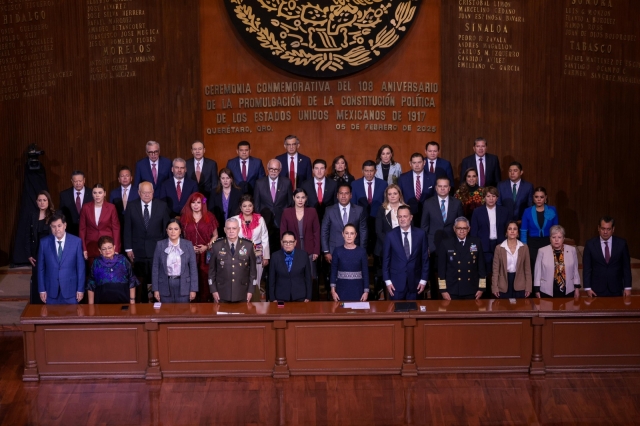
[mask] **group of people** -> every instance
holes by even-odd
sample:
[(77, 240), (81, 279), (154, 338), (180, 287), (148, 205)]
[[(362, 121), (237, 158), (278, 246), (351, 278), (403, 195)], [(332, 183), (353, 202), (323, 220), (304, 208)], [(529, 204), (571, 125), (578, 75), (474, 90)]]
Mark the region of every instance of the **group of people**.
[[(403, 173), (390, 144), (380, 147), (375, 160), (365, 160), (358, 180), (350, 172), (345, 156), (335, 157), (329, 174), (325, 159), (312, 160), (299, 152), (300, 140), (292, 134), (283, 139), (286, 152), (268, 161), (266, 171), (261, 159), (251, 156), (250, 142), (238, 142), (237, 155), (219, 170), (215, 161), (205, 157), (205, 145), (198, 140), (191, 145), (192, 159), (161, 157), (159, 143), (151, 141), (146, 144), (147, 157), (137, 162), (134, 175), (127, 166), (118, 171), (119, 186), (107, 194), (101, 183), (87, 189), (83, 172), (72, 172), (72, 187), (60, 193), (60, 210), (55, 210), (49, 192), (41, 191), (36, 200), (38, 208), (31, 221), (32, 303), (78, 303), (86, 297), (88, 303), (182, 302), (299, 301), (320, 300), (322, 286), (328, 298), (336, 301), (413, 300), (419, 297), (455, 299), (546, 297), (579, 297), (581, 286), (576, 249), (564, 243), (565, 233), (554, 207), (549, 205), (546, 190), (523, 180), (523, 166), (515, 161), (508, 166), (508, 179), (502, 180), (498, 157), (487, 152), (487, 140), (478, 137), (473, 144), (474, 153), (462, 161), (459, 187), (455, 190), (452, 164), (439, 156), (439, 143), (427, 142), (424, 152), (411, 154), (408, 171)], [(583, 258), (585, 292), (590, 296), (618, 296), (631, 293), (630, 255), (625, 240), (614, 236), (614, 219), (604, 215), (598, 226), (599, 236), (586, 242)]]

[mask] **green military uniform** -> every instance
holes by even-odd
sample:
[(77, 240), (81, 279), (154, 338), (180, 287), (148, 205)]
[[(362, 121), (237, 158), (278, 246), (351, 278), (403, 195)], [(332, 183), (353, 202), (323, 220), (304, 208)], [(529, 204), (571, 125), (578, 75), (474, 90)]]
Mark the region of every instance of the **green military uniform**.
[(211, 251), (211, 257), (209, 265), (209, 284), (211, 293), (218, 292), (221, 302), (232, 302), (247, 301), (247, 293), (253, 293), (253, 284), (257, 277), (256, 268), (256, 260), (252, 241), (240, 237), (235, 244), (233, 254), (230, 242), (225, 238), (220, 238), (214, 242)]
[(480, 239), (468, 235), (463, 246), (457, 237), (451, 237), (442, 241), (438, 249), (438, 267), (439, 289), (441, 293), (446, 292), (450, 295), (453, 300), (458, 299), (474, 299), (477, 291), (484, 291), (486, 288), (486, 269), (484, 255)]

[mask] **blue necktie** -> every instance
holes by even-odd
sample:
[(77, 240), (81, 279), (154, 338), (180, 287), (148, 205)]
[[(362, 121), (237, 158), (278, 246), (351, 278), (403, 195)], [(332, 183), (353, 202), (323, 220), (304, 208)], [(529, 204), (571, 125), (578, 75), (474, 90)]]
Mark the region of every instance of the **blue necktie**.
[(442, 215), (443, 221), (444, 222), (446, 222), (446, 215), (447, 217), (445, 206), (445, 200), (441, 200), (441, 207), (440, 207)]
[(62, 241), (57, 241), (59, 246), (58, 247), (57, 254), (58, 260), (60, 263), (62, 256), (63, 252), (61, 244), (62, 244)]

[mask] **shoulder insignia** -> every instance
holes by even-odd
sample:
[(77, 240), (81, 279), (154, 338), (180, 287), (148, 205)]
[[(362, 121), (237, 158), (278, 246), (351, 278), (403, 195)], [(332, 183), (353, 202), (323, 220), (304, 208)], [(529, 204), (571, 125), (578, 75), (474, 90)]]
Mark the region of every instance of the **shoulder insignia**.
[(217, 242), (225, 239), (224, 238), (224, 237), (220, 237), (218, 238), (213, 242)]

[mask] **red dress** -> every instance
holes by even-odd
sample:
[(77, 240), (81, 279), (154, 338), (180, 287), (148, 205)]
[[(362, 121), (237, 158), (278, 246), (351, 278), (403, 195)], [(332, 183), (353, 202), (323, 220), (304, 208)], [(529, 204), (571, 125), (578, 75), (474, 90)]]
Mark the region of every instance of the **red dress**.
[[(184, 238), (192, 242), (193, 246), (204, 245), (208, 245), (218, 227), (218, 223), (215, 217), (211, 212), (206, 212), (206, 218), (202, 217), (198, 223), (191, 221), (187, 224), (185, 216), (181, 217), (181, 221), (183, 228)], [(209, 266), (206, 262), (206, 252), (196, 254), (199, 273), (198, 279), (199, 297), (199, 302), (208, 302), (211, 296), (208, 283), (208, 274)]]

